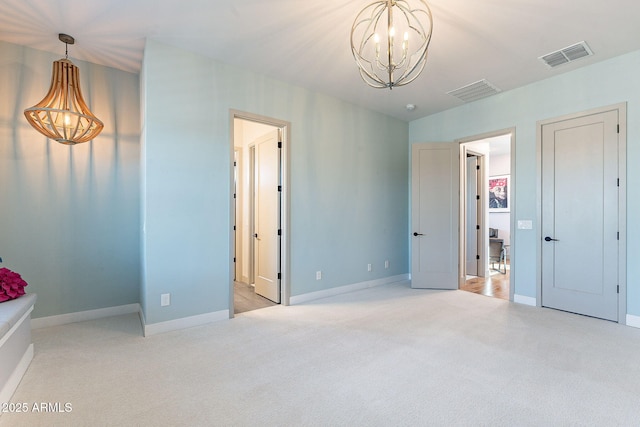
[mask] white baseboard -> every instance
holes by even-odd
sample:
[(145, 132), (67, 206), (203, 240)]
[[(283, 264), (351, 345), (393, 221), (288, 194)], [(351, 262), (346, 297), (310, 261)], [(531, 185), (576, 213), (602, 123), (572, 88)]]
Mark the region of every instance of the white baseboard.
[(307, 293), (290, 297), (290, 305), (301, 304), (310, 301), (333, 296), (364, 289), (387, 284), (410, 280), (410, 274), (403, 274), (401, 275), (393, 276), (374, 280), (336, 287), (319, 291)]
[(626, 325), (631, 327), (640, 328), (640, 316), (638, 316), (627, 314), (626, 317)]
[(139, 313), (141, 310), (139, 303), (132, 304), (85, 311), (84, 311), (51, 316), (32, 319), (31, 324), (33, 329), (37, 329), (52, 326), (56, 326), (83, 321), (91, 320), (133, 313)]
[(140, 316), (143, 322), (143, 329), (145, 337), (158, 334), (192, 327), (229, 319), (229, 310), (222, 310), (220, 311), (208, 313), (167, 321), (149, 324), (148, 325), (144, 323), (144, 316)]
[(526, 305), (533, 306), (537, 306), (537, 302), (536, 298), (515, 294), (514, 295), (514, 302)]
[(0, 403), (9, 402), (32, 361), (34, 354), (34, 345), (31, 343), (27, 348), (21, 359), (9, 378), (0, 392)]

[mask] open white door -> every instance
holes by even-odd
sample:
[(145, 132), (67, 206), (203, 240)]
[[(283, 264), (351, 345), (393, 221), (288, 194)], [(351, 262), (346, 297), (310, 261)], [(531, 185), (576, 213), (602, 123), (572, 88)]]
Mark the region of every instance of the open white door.
[(465, 256), (466, 263), (465, 276), (484, 276), (484, 267), (481, 262), (481, 243), (483, 230), (481, 228), (482, 221), (481, 220), (482, 209), (480, 197), (482, 181), (480, 175), (480, 158), (476, 155), (466, 154), (466, 228), (466, 258)]
[(459, 259), (459, 145), (455, 143), (432, 143), (428, 144), (413, 144), (412, 149), (412, 237), (411, 283), (413, 288), (458, 289)]
[(279, 272), (280, 258), (279, 213), (280, 159), (278, 144), (278, 130), (276, 129), (256, 141), (255, 146), (255, 232), (254, 237), (255, 241), (254, 252), (255, 292), (260, 295), (280, 304), (280, 287)]

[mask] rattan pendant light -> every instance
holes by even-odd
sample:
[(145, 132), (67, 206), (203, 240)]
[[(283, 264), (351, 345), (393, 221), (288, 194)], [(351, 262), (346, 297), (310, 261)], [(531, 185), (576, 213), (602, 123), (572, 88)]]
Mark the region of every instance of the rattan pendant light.
[(54, 62), (50, 89), (45, 98), (33, 107), (25, 109), (24, 113), (27, 120), (37, 131), (49, 138), (66, 145), (73, 145), (94, 139), (102, 130), (104, 125), (90, 110), (83, 98), (80, 85), (79, 70), (68, 58), (68, 44), (75, 44), (74, 38), (65, 34), (59, 34), (59, 38), (66, 46), (65, 58)]

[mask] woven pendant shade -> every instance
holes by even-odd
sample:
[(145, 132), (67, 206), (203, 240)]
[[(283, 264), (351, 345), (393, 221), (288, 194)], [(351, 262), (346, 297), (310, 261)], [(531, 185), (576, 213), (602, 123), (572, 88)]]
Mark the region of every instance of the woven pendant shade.
[(80, 86), (79, 70), (69, 59), (61, 59), (53, 63), (51, 86), (45, 98), (33, 107), (25, 109), (24, 113), (29, 123), (38, 131), (47, 137), (63, 144), (72, 145), (93, 140), (102, 130), (104, 125), (90, 110), (83, 99)]

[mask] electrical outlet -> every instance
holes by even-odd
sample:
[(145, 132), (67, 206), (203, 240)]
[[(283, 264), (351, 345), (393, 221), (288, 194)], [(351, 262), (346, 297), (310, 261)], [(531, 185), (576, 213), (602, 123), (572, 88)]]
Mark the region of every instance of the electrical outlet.
[(372, 264), (369, 263), (367, 266), (367, 271), (371, 272), (372, 270)]
[(321, 280), (322, 278), (322, 273), (321, 271), (317, 271), (316, 274), (316, 280)]
[(164, 293), (166, 294), (161, 294), (161, 306), (169, 306), (170, 304), (170, 293)]
[(388, 269), (389, 267), (389, 260), (385, 260), (385, 269)]

